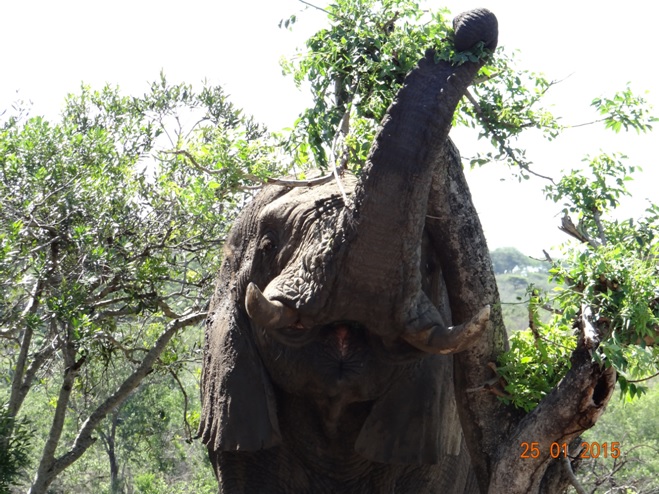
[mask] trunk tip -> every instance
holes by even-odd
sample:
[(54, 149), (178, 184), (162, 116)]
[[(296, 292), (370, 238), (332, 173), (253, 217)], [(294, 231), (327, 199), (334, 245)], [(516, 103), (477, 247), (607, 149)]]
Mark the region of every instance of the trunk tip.
[(464, 51), (470, 49), (479, 42), (482, 41), (487, 49), (494, 51), (498, 42), (498, 21), (495, 15), (489, 10), (482, 8), (478, 8), (460, 14), (455, 17), (453, 21), (454, 37), (454, 43), (456, 51)]

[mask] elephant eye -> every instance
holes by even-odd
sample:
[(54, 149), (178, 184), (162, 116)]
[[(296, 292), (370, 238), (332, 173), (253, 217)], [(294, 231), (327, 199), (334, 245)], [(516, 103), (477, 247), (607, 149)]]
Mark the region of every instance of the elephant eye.
[(277, 248), (277, 243), (274, 234), (267, 232), (261, 239), (259, 246), (259, 250), (265, 253), (269, 253), (275, 251)]

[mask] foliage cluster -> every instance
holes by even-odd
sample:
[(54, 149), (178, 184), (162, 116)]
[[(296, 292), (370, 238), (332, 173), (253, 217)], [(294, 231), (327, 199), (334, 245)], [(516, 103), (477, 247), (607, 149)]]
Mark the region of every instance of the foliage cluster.
[[(284, 74), (291, 74), (297, 85), (308, 82), (313, 96), (314, 106), (305, 110), (296, 121), (285, 147), (297, 164), (325, 168), (346, 160), (354, 171), (358, 171), (366, 160), (377, 127), (407, 74), (429, 49), (435, 50), (437, 59), (450, 59), (458, 63), (487, 55), (482, 46), (469, 52), (456, 53), (450, 40), (453, 34), (444, 10), (427, 11), (422, 9), (416, 0), (371, 0), (356, 2), (348, 0), (340, 0), (325, 7), (330, 27), (320, 30), (307, 41), (306, 50), (291, 60), (282, 60)], [(290, 25), (298, 18), (293, 15), (286, 25)]]
[(499, 360), (498, 373), (504, 378), (506, 383), (505, 387), (506, 395), (502, 399), (528, 412), (534, 408), (553, 388), (570, 368), (570, 355), (574, 349), (576, 343), (572, 328), (568, 326), (559, 326), (556, 321), (552, 321), (551, 325), (540, 323), (535, 331), (527, 330), (515, 332), (510, 339), (510, 349), (501, 356)]
[[(659, 222), (657, 205), (651, 204), (638, 221), (609, 219), (609, 215), (619, 204), (620, 198), (628, 194), (625, 184), (630, 180), (634, 167), (624, 165), (623, 156), (602, 155), (586, 160), (587, 168), (568, 172), (557, 182), (546, 187), (547, 197), (556, 202), (564, 201), (563, 230), (580, 242), (565, 247), (562, 258), (554, 261), (549, 273), (556, 286), (552, 293), (541, 294), (538, 302), (532, 296), (530, 310), (533, 315), (548, 307), (557, 312), (548, 323), (531, 320), (529, 332), (512, 335), (510, 352), (501, 357), (499, 371), (508, 384), (506, 389), (515, 404), (527, 410), (533, 408), (542, 396), (554, 387), (564, 374), (550, 371), (543, 384), (534, 377), (529, 367), (546, 365), (548, 360), (541, 352), (534, 357), (529, 354), (531, 335), (535, 338), (535, 347), (544, 346), (543, 340), (554, 344), (550, 359), (555, 362), (568, 362), (568, 354), (556, 340), (574, 329), (595, 328), (597, 343), (593, 356), (604, 365), (616, 368), (621, 392), (633, 397), (644, 392), (643, 380), (659, 372), (659, 350), (656, 345), (659, 326), (659, 243), (657, 237)], [(528, 394), (526, 386), (543, 390), (539, 395)], [(576, 226), (569, 213), (579, 220)]]
[(587, 305), (592, 313), (592, 321), (601, 332), (601, 342), (594, 357), (616, 368), (622, 392), (633, 396), (646, 390), (634, 383), (659, 372), (659, 349), (656, 345), (659, 327), (659, 210), (656, 204), (649, 205), (643, 217), (635, 221), (631, 219), (623, 221), (611, 219), (609, 215), (619, 204), (620, 198), (629, 194), (625, 186), (635, 168), (623, 164), (623, 157), (601, 155), (589, 160), (586, 170), (569, 172), (556, 184), (547, 187), (547, 195), (555, 201), (564, 200), (564, 212), (578, 215), (578, 223), (570, 233), (581, 241), (580, 245), (567, 251), (562, 259), (556, 262), (550, 272), (553, 278), (562, 288), (557, 296), (564, 311), (578, 313)]

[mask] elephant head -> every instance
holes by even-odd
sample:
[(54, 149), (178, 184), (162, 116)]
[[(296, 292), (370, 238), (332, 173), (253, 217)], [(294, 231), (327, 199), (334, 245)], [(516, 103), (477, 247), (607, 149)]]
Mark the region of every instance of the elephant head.
[[(485, 329), (489, 308), (454, 327), (437, 245), (428, 231), (427, 214), (432, 182), (448, 144), (448, 132), (456, 106), (478, 70), (480, 64), (471, 62), (458, 66), (436, 61), (431, 51), (409, 75), (383, 121), (361, 176), (343, 178), (344, 195), (335, 182), (308, 188), (266, 186), (242, 212), (225, 243), (224, 260), (207, 319), (202, 381), (203, 410), (200, 433), (210, 452), (243, 453), (286, 447), (290, 434), (289, 402), (303, 403), (327, 441), (349, 429), (354, 435), (344, 441), (362, 458), (382, 463), (434, 464), (446, 455), (460, 455), (461, 434), (452, 393), (452, 354), (466, 349)], [(467, 48), (482, 40), (491, 49), (496, 46), (496, 18), (484, 9), (457, 18), (455, 43)]]

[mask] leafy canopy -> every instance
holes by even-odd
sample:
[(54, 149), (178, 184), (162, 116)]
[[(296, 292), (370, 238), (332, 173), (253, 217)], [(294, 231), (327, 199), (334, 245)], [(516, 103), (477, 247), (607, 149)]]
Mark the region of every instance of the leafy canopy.
[[(9, 377), (1, 396), (7, 403), (10, 445), (21, 432), (19, 414), (32, 388), (46, 385), (59, 391), (50, 397), (52, 420), (37, 470), (49, 477), (35, 480), (46, 485), (95, 441), (91, 434), (113, 408), (120, 406), (154, 367), (176, 374), (199, 352), (191, 341), (182, 337), (180, 329), (203, 320), (221, 258), (221, 246), (231, 222), (254, 182), (275, 172), (277, 160), (271, 158), (273, 141), (265, 129), (233, 107), (219, 87), (204, 86), (199, 92), (186, 84), (172, 85), (163, 76), (141, 97), (126, 97), (110, 85), (97, 91), (83, 85), (79, 94), (69, 96), (59, 121), (51, 122), (19, 106), (0, 122), (0, 291), (0, 360)], [(61, 436), (73, 408), (80, 418), (78, 435)]]

